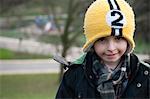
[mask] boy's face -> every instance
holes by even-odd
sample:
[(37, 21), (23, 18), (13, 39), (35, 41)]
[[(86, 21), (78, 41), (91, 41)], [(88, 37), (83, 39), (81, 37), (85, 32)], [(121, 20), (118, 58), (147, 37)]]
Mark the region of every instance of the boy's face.
[(101, 38), (95, 42), (94, 47), (94, 49), (97, 54), (102, 60), (104, 63), (105, 64), (118, 64), (118, 62), (119, 62), (122, 55), (126, 52), (127, 48), (127, 41), (123, 38), (121, 37), (110, 36), (102, 38)]

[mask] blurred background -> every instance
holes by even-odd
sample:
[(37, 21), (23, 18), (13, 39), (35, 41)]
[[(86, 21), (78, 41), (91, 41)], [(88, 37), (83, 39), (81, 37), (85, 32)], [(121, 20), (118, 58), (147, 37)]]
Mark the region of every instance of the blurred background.
[[(81, 48), (84, 44), (85, 40), (83, 33), (83, 20), (85, 12), (90, 4), (93, 0), (0, 0), (0, 99), (54, 99), (59, 83), (61, 80), (64, 71), (62, 66), (58, 66), (60, 65), (52, 59), (52, 56), (56, 54), (65, 57), (69, 62), (79, 57), (82, 52)], [(133, 8), (135, 12), (136, 16), (136, 28), (135, 37), (136, 45), (135, 52), (141, 60), (149, 61), (150, 59), (150, 22), (150, 0), (127, 0)]]

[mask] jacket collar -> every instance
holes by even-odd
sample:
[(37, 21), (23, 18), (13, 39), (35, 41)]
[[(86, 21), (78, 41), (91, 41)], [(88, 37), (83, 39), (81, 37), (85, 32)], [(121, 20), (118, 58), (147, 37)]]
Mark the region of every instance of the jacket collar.
[(129, 80), (129, 82), (133, 80), (132, 79), (136, 76), (137, 72), (139, 69), (140, 62), (138, 58), (135, 54), (130, 54), (130, 70), (128, 74)]
[[(90, 85), (95, 86), (95, 79), (96, 79), (99, 77), (92, 72), (92, 68), (91, 61), (92, 61), (90, 55), (91, 57), (92, 53), (88, 53), (86, 54), (85, 55), (83, 59), (82, 58), (82, 63), (85, 74), (86, 77), (90, 84)], [(130, 60), (129, 59), (130, 63), (129, 62), (130, 65), (128, 69), (128, 79), (130, 83), (132, 80), (136, 75), (139, 68), (139, 62), (140, 64), (138, 57), (134, 54), (130, 54)], [(130, 61), (131, 59), (133, 61)]]

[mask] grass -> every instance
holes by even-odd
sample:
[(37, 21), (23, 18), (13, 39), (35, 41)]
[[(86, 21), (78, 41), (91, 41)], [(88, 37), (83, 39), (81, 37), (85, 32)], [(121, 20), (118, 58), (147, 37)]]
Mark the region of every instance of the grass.
[(150, 47), (150, 43), (148, 41), (147, 43), (141, 40), (136, 40), (136, 42), (135, 53), (149, 54), (150, 54), (150, 49), (149, 51)]
[(47, 56), (34, 54), (27, 53), (17, 52), (2, 48), (0, 48), (0, 59), (46, 59), (51, 57), (51, 55)]
[(39, 40), (41, 42), (48, 43), (55, 44), (58, 45), (56, 44), (61, 44), (61, 40), (59, 36), (53, 35), (49, 36), (51, 35), (42, 35)]
[(8, 37), (15, 38), (19, 38), (17, 39), (24, 37), (26, 35), (23, 33), (21, 33), (15, 30), (8, 30), (6, 31), (2, 31), (0, 32), (0, 36)]
[[(150, 50), (149, 42), (144, 42), (144, 40), (140, 39), (135, 39), (136, 42), (135, 53), (149, 54), (150, 53), (149, 48)], [(56, 45), (61, 44), (61, 38), (59, 36), (55, 35), (41, 35), (38, 40), (40, 42), (48, 43)], [(22, 38), (27, 38), (27, 34), (26, 36), (25, 33), (21, 33), (16, 30), (12, 30), (8, 31), (2, 31), (0, 32), (0, 36), (10, 37), (15, 38), (19, 38), (17, 39), (24, 37)], [(85, 37), (82, 35), (80, 35), (77, 39), (77, 40), (73, 42), (73, 45), (78, 47), (82, 47), (84, 45), (85, 41)]]
[(58, 86), (58, 81), (57, 83), (58, 78), (58, 74), (31, 74), (29, 75), (0, 75), (0, 99), (54, 99)]
[[(39, 15), (48, 14), (47, 10), (48, 11), (50, 11), (50, 10), (49, 6), (54, 5), (58, 7), (56, 8), (61, 8), (59, 7), (63, 5), (63, 11), (64, 10), (66, 10), (64, 7), (68, 7), (66, 5), (64, 5), (68, 3), (63, 4), (65, 3), (63, 2), (65, 1), (59, 0), (55, 0), (57, 1), (51, 0), (46, 1), (40, 0), (35, 0), (37, 1), (31, 0), (28, 1), (23, 3), (19, 5), (15, 4), (17, 2), (13, 2), (11, 3), (12, 7), (7, 11), (6, 9), (6, 11), (4, 10), (5, 12), (0, 14), (0, 17), (13, 16), (18, 16), (16, 15), (20, 16), (18, 15), (22, 16), (29, 15), (29, 16), (31, 15), (35, 16)], [(17, 5), (15, 6), (13, 8), (13, 5)], [(66, 0), (65, 0), (66, 3), (68, 1)], [(48, 10), (47, 8), (48, 6)]]

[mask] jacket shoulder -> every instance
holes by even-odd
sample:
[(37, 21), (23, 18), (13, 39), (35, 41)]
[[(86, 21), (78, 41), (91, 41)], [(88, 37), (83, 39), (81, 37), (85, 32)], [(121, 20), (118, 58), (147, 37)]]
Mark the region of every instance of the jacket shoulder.
[(82, 64), (73, 64), (70, 66), (69, 67), (65, 72), (64, 75), (69, 76), (67, 75), (76, 76), (74, 75), (81, 73), (79, 72), (83, 72), (82, 68)]
[(140, 61), (141, 66), (142, 66), (146, 68), (150, 69), (150, 64), (147, 63), (143, 61)]
[(63, 75), (63, 77), (61, 81), (61, 83), (58, 90), (57, 95), (56, 94), (57, 99), (59, 98), (63, 99), (62, 98), (64, 99), (69, 98), (69, 99), (74, 97), (75, 96), (75, 92), (74, 94), (76, 86), (78, 82), (81, 77), (82, 74), (83, 76), (82, 72), (83, 74), (81, 67), (81, 65), (74, 64), (69, 68), (67, 68), (67, 69)]
[(81, 56), (74, 61), (70, 63), (67, 67), (67, 69), (64, 74), (63, 78), (66, 79), (66, 80), (70, 86), (71, 83), (73, 85), (79, 81), (80, 81), (80, 78), (81, 80), (83, 76), (84, 78), (84, 62), (86, 55), (87, 54), (82, 54)]
[(131, 56), (133, 60), (133, 62), (136, 62), (138, 66), (139, 65), (141, 67), (145, 68), (150, 69), (150, 64), (146, 62), (143, 62), (145, 61), (138, 59), (140, 58), (136, 56), (138, 55), (132, 53)]
[(74, 89), (74, 88), (76, 85), (78, 81), (81, 81), (79, 80), (83, 78), (82, 77), (84, 74), (83, 75), (84, 71), (82, 67), (82, 65), (78, 64), (74, 64), (74, 65), (67, 69), (64, 74), (63, 77), (63, 81), (65, 81), (65, 84), (69, 87), (73, 89)]
[(150, 65), (149, 64), (142, 61), (140, 61), (139, 64), (139, 70), (143, 76), (141, 77), (147, 77), (149, 80), (150, 72)]

